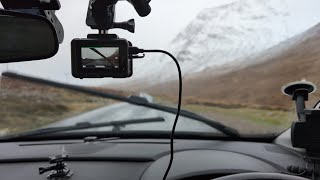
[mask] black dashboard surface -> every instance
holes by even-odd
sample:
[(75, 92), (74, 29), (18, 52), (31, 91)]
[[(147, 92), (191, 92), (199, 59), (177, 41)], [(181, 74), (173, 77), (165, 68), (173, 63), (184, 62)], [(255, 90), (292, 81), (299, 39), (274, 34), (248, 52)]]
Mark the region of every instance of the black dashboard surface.
[[(169, 140), (150, 139), (146, 140), (140, 139), (119, 139), (102, 142), (97, 142), (85, 143), (82, 141), (57, 141), (35, 142), (5, 143), (0, 143), (0, 168), (1, 180), (22, 179), (45, 180), (47, 174), (43, 175), (39, 175), (38, 168), (50, 166), (47, 157), (64, 154), (69, 154), (68, 166), (75, 173), (71, 179), (88, 180), (86, 179), (99, 180), (105, 179), (112, 180), (127, 180), (131, 179), (152, 180), (161, 180), (169, 160)], [(169, 175), (170, 179), (181, 179), (200, 175), (229, 174), (244, 172), (285, 172), (287, 167), (291, 165), (297, 165), (304, 166), (304, 162), (300, 154), (288, 148), (277, 145), (265, 143), (223, 141), (196, 140), (175, 140), (175, 158), (172, 169)]]

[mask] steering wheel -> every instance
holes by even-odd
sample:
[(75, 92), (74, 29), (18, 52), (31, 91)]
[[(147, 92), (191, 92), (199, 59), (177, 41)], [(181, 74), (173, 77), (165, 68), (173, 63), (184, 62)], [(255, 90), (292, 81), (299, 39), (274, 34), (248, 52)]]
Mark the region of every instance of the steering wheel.
[(282, 174), (276, 173), (242, 173), (240, 174), (236, 174), (222, 177), (214, 179), (215, 180), (310, 180), (305, 178), (291, 175)]

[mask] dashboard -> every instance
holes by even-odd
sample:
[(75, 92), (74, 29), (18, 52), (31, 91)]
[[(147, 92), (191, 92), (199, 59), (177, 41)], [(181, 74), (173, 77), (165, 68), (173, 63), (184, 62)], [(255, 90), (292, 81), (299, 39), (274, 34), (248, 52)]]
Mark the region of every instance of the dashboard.
[[(161, 180), (167, 167), (170, 157), (169, 140), (153, 139), (112, 139), (103, 141), (85, 142), (83, 140), (53, 141), (26, 142), (4, 143), (0, 143), (0, 168), (1, 180), (23, 179), (42, 180), (46, 179), (49, 172), (41, 175), (39, 173), (39, 167), (49, 167), (48, 157), (64, 154), (68, 154), (70, 159), (66, 162), (69, 168), (73, 173), (71, 179), (82, 180), (130, 180), (134, 179), (141, 180)], [(250, 172), (279, 173), (287, 172), (287, 167), (292, 165), (305, 166), (302, 156), (302, 153), (281, 145), (269, 143), (244, 142), (230, 141), (196, 140), (175, 140), (175, 153), (173, 165), (168, 177), (173, 180), (183, 179), (187, 180), (196, 179), (201, 179), (205, 180), (232, 174)]]

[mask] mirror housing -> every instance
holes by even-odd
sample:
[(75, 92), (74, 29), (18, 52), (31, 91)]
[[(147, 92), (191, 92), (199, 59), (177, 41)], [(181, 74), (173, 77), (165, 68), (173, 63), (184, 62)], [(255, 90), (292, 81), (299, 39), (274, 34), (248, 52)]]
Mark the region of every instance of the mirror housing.
[(46, 18), (42, 16), (23, 13), (19, 12), (11, 11), (0, 9), (0, 63), (4, 63), (17, 62), (38, 60), (45, 59), (52, 57), (58, 52), (59, 47), (59, 43), (57, 34), (55, 29), (52, 23)]

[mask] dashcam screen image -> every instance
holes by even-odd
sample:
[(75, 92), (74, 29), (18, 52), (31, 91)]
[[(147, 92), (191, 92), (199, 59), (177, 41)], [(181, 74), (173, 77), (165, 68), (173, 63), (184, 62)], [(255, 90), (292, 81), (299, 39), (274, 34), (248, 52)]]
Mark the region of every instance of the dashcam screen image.
[(86, 69), (89, 68), (108, 69), (118, 69), (120, 65), (119, 54), (119, 48), (117, 47), (82, 47), (81, 49), (82, 67)]

